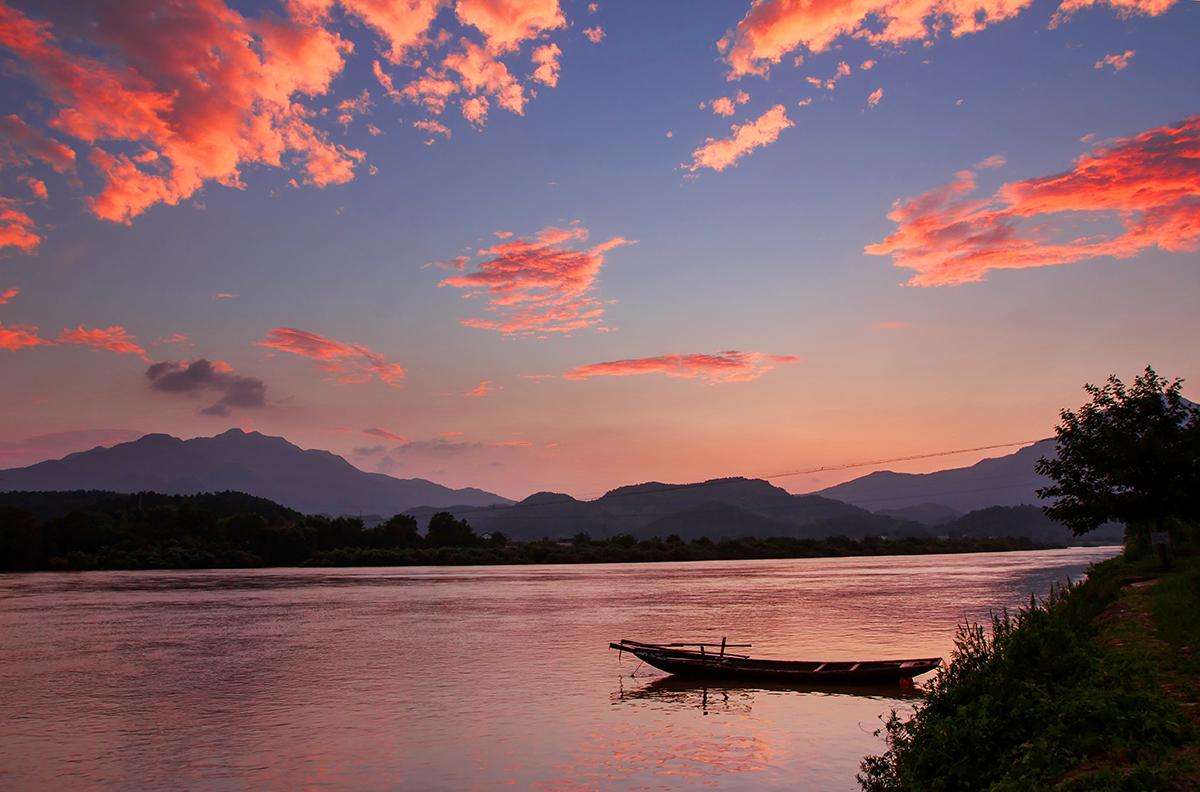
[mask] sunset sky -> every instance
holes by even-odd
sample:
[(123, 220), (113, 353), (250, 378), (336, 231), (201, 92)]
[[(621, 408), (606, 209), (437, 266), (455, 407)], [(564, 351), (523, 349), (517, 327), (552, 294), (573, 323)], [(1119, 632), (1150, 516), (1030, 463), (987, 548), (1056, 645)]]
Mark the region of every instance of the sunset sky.
[[(156, 431), (190, 438), (240, 426), (337, 452), (364, 469), (523, 496), (542, 489), (592, 497), (617, 484), (767, 474), (1047, 437), (1060, 407), (1081, 402), (1081, 385), (1116, 372), (1131, 379), (1147, 362), (1200, 388), (1200, 11), (1197, 1), (678, 0), (273, 0), (263, 3), (210, 0), (0, 0), (0, 468), (19, 465)], [(871, 467), (774, 479), (794, 492), (807, 491), (867, 472)], [(968, 464), (999, 449), (881, 467), (918, 471)]]

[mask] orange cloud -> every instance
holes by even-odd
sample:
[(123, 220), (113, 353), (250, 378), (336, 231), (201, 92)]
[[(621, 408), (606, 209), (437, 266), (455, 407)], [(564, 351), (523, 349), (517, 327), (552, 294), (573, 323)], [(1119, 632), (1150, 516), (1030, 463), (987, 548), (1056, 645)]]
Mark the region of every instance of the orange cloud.
[(587, 249), (577, 249), (569, 246), (588, 237), (587, 228), (575, 226), (570, 228), (547, 227), (531, 240), (512, 238), (480, 251), (478, 255), (484, 258), (472, 272), (445, 278), (439, 285), (465, 289), (468, 296), (487, 295), (489, 310), (500, 317), (496, 319), (473, 317), (461, 321), (464, 326), (497, 331), (506, 334), (534, 334), (565, 333), (602, 325), (603, 305), (592, 294), (607, 251), (632, 242), (622, 237), (615, 237)]
[(884, 95), (884, 90), (881, 88), (877, 88), (868, 96), (867, 103), (867, 107), (872, 108), (876, 107), (881, 102)]
[(605, 36), (605, 32), (602, 27), (598, 26), (586, 28), (583, 31), (584, 36), (593, 44), (599, 44)]
[(27, 347), (52, 344), (52, 342), (40, 337), (36, 326), (22, 325), (5, 326), (0, 323), (0, 350), (15, 351)]
[(693, 152), (692, 163), (683, 165), (688, 171), (695, 172), (703, 168), (709, 168), (718, 172), (737, 163), (740, 159), (755, 149), (768, 145), (776, 141), (780, 133), (795, 124), (787, 116), (783, 104), (777, 104), (753, 121), (738, 125), (731, 125), (731, 137), (722, 139), (710, 138)]
[[(377, 32), (390, 45), (385, 55), (390, 62), (397, 63), (403, 61), (409, 50), (425, 43), (425, 35), (445, 0), (405, 0), (399, 3), (392, 0), (340, 0), (340, 4), (348, 14), (356, 16)], [(290, 4), (293, 9), (302, 8), (309, 19), (322, 21), (334, 4), (334, 0), (293, 0)]]
[(1119, 54), (1107, 54), (1093, 65), (1096, 70), (1100, 70), (1107, 66), (1111, 66), (1114, 71), (1120, 71), (1126, 68), (1136, 53), (1134, 50), (1128, 50)]
[(773, 355), (757, 352), (744, 352), (732, 350), (713, 354), (695, 354), (669, 355), (612, 361), (580, 366), (562, 375), (567, 379), (579, 380), (600, 376), (634, 376), (648, 374), (662, 374), (672, 378), (700, 379), (713, 383), (745, 382), (756, 379), (779, 366), (799, 362), (799, 357), (788, 355)]
[(877, 66), (877, 61), (873, 59), (869, 59), (864, 61), (860, 65), (860, 69), (864, 71), (871, 70), (876, 64)]
[(1049, 26), (1053, 28), (1067, 21), (1075, 12), (1087, 8), (1106, 5), (1112, 7), (1120, 18), (1128, 18), (1135, 15), (1156, 16), (1160, 15), (1168, 10), (1175, 4), (1176, 0), (1064, 0), (1052, 18)]
[(32, 253), (40, 244), (42, 237), (37, 232), (37, 226), (31, 217), (12, 199), (0, 197), (0, 251), (11, 247), (23, 253)]
[(551, 87), (555, 87), (559, 80), (561, 49), (556, 45), (551, 43), (535, 48), (532, 53), (532, 60), (536, 67), (533, 73), (533, 79)]
[(214, 295), (213, 299), (217, 301), (225, 301), (235, 299), (238, 295), (233, 293), (223, 292), (219, 292)]
[(431, 146), (435, 141), (432, 135), (441, 135), (448, 140), (451, 136), (451, 130), (443, 124), (433, 119), (424, 119), (413, 122), (413, 127), (428, 133), (431, 137), (426, 140), (426, 144)]
[(337, 119), (340, 124), (347, 126), (352, 123), (355, 117), (368, 114), (373, 106), (368, 89), (363, 89), (358, 95), (343, 100), (337, 104), (338, 115)]
[(342, 383), (363, 383), (375, 378), (384, 383), (396, 387), (401, 386), (407, 371), (399, 364), (388, 362), (384, 356), (361, 344), (344, 343), (309, 332), (293, 328), (279, 327), (271, 330), (257, 345), (278, 351), (305, 357), (317, 362), (321, 369)]
[(27, 187), (35, 199), (43, 201), (47, 200), (49, 196), (47, 187), (42, 180), (30, 176), (23, 175), (17, 179)]
[(484, 397), (495, 391), (502, 390), (503, 386), (495, 384), (492, 380), (482, 380), (473, 388), (465, 392), (465, 395), (469, 397), (480, 398)]
[(122, 325), (115, 325), (105, 328), (85, 328), (82, 324), (73, 329), (65, 328), (56, 339), (56, 343), (82, 345), (97, 349), (105, 350), (120, 354), (133, 354), (149, 363), (149, 358), (146, 352)]
[[(1114, 140), (1077, 159), (1072, 168), (1056, 175), (1005, 184), (988, 198), (971, 198), (976, 186), (974, 171), (960, 171), (953, 182), (918, 196), (897, 201), (888, 217), (898, 225), (895, 231), (880, 243), (867, 246), (865, 252), (874, 255), (891, 255), (894, 265), (916, 271), (908, 283), (919, 286), (950, 285), (983, 280), (988, 271), (1069, 264), (1100, 257), (1130, 258), (1153, 247), (1173, 253), (1200, 250), (1200, 116), (1193, 116), (1177, 124), (1158, 127), (1132, 137)], [(1070, 229), (1082, 221), (1104, 223), (1116, 230), (1080, 236)]]
[(11, 287), (0, 293), (0, 305), (5, 305), (20, 294), (20, 289), (17, 287)]
[(523, 87), (510, 72), (505, 64), (496, 58), (491, 51), (466, 39), (461, 39), (462, 50), (450, 53), (443, 59), (443, 66), (458, 73), (463, 90), (472, 95), (482, 94), (493, 97), (500, 106), (517, 115), (523, 115), (526, 99)]
[[(730, 97), (723, 96), (713, 100), (709, 103), (709, 107), (715, 115), (724, 116), (728, 117), (733, 115), (735, 111), (735, 105), (740, 105), (748, 103), (750, 99), (749, 94), (745, 91), (738, 91), (734, 96)], [(701, 103), (701, 109), (703, 109), (703, 103)]]
[(483, 34), (489, 48), (496, 52), (506, 52), (516, 49), (524, 41), (534, 39), (544, 32), (565, 27), (566, 21), (559, 7), (558, 0), (458, 0), (454, 11), (462, 23), (476, 28)]
[[(74, 150), (62, 143), (29, 126), (20, 118), (13, 113), (0, 118), (0, 132), (3, 138), (0, 142), (0, 165), (26, 165), (31, 157), (46, 164), (59, 173), (70, 173), (75, 170), (76, 154)], [(4, 24), (3, 17), (4, 9), (0, 7), (0, 25)]]
[[(88, 34), (80, 53), (61, 46), (49, 23), (32, 19), (0, 2), (0, 44), (16, 54), (18, 67), (41, 86), (56, 109), (49, 126), (90, 146), (89, 159), (104, 179), (100, 192), (88, 198), (89, 209), (101, 219), (127, 223), (156, 203), (178, 204), (211, 181), (230, 187), (241, 187), (241, 169), (250, 163), (283, 167), (288, 156), (300, 162), (306, 182), (322, 187), (350, 180), (363, 153), (334, 144), (308, 122), (311, 113), (296, 99), (326, 93), (351, 44), (319, 24), (321, 20), (300, 0), (288, 6), (288, 16), (248, 19), (218, 0), (163, 5), (153, 0), (129, 0), (118, 5), (91, 7), (92, 14), (74, 29)], [(100, 141), (114, 141), (117, 153), (100, 148)]]

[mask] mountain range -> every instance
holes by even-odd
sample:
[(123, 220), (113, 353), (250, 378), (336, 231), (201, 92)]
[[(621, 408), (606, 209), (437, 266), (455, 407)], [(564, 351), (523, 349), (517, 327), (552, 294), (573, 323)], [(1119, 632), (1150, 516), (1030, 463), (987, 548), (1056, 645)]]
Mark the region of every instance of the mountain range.
[(363, 471), (329, 451), (302, 449), (283, 438), (232, 429), (219, 435), (185, 440), (163, 434), (148, 434), (137, 440), (94, 449), (24, 467), (0, 471), (0, 491), (42, 491), (103, 490), (124, 493), (151, 491), (166, 494), (236, 491), (267, 499), (305, 514), (364, 515), (373, 523), (399, 513), (412, 514), (423, 527), (434, 513), (445, 510), (468, 520), (478, 533), (502, 532), (511, 539), (568, 538), (582, 532), (599, 539), (627, 533), (637, 538), (677, 535), (686, 540), (698, 538), (788, 536), (802, 538), (885, 536), (1026, 536), (1039, 542), (1066, 543), (1070, 533), (1041, 514), (1033, 489), (1046, 481), (1032, 472), (1035, 459), (1054, 452), (1053, 440), (1042, 441), (1013, 453), (967, 467), (926, 474), (878, 472), (815, 493), (795, 495), (762, 479), (724, 478), (689, 484), (651, 482), (615, 488), (595, 500), (583, 501), (562, 493), (538, 492), (518, 502), (475, 488), (452, 489), (420, 478), (404, 479)]
[(0, 470), (0, 491), (105, 490), (124, 493), (150, 491), (168, 494), (189, 494), (230, 490), (248, 493), (305, 513), (342, 514), (395, 514), (416, 506), (486, 505), (512, 503), (502, 496), (474, 488), (452, 489), (420, 478), (402, 479), (358, 469), (341, 457), (327, 451), (302, 449), (283, 438), (233, 428), (219, 435), (184, 440), (165, 434), (148, 434), (136, 440), (82, 452), (20, 468)]

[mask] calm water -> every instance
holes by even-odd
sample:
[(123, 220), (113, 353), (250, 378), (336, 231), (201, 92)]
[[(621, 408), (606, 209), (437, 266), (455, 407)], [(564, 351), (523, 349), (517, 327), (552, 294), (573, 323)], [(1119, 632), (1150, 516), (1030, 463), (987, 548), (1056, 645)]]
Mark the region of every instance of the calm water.
[(1116, 550), (1091, 549), (976, 555), (624, 565), (0, 575), (0, 787), (15, 789), (112, 788), (296, 789), (301, 788), (408, 789), (583, 788), (852, 789), (860, 757), (879, 748), (878, 717), (905, 702), (892, 696), (681, 685), (606, 648), (609, 639), (752, 639), (756, 654), (813, 659), (948, 655), (956, 623), (1042, 592)]

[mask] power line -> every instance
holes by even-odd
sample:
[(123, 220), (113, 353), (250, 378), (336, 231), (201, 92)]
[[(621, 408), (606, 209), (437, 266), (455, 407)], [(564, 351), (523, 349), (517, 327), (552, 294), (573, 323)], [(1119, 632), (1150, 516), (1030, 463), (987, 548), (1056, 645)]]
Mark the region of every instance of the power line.
[[(941, 457), (973, 452), (1028, 445), (1039, 441), (1033, 440), (1018, 441), (934, 452), (828, 466), (756, 476), (744, 477), (751, 479), (769, 479), (816, 473), (851, 469), (876, 465)], [(454, 511), (455, 516), (459, 516), (486, 511), (508, 511), (521, 508), (532, 508), (573, 503), (586, 503), (600, 499), (580, 500), (569, 496), (556, 500), (549, 500), (532, 503), (520, 503), (474, 507)], [(609, 492), (602, 495), (606, 500), (706, 487), (734, 477), (732, 476), (708, 481), (683, 484), (664, 484), (652, 489), (640, 488), (627, 492)], [(1012, 488), (1019, 485), (1006, 485), (1001, 487), (964, 491), (972, 492)], [(897, 500), (901, 497), (882, 500)], [(944, 495), (960, 493), (940, 493)], [(540, 515), (548, 518), (552, 515)]]

